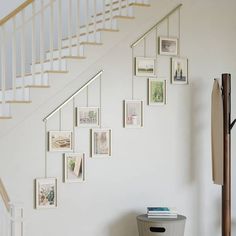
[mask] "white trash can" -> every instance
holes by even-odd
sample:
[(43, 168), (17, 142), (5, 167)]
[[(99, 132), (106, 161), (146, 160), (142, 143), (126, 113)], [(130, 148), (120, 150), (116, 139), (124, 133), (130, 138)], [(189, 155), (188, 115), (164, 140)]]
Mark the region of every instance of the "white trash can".
[(139, 215), (141, 216), (137, 216), (137, 222), (138, 226), (139, 236), (184, 236), (184, 231), (185, 227), (186, 217), (178, 214), (177, 218), (148, 218), (147, 215)]

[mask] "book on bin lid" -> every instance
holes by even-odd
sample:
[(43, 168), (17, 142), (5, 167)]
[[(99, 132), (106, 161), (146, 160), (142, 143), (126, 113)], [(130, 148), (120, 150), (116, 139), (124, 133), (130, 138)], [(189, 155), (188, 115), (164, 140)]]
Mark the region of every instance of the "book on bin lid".
[(164, 215), (173, 214), (177, 214), (176, 208), (164, 207), (148, 207), (147, 209), (147, 213), (150, 214), (160, 214)]

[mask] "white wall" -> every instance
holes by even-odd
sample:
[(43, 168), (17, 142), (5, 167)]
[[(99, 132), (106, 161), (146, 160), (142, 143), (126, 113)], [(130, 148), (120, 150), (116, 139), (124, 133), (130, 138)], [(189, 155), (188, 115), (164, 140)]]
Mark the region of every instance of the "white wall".
[(0, 0), (0, 19), (4, 17), (14, 10), (16, 8), (25, 1), (23, 0), (12, 0), (10, 1)]
[[(130, 44), (151, 25), (168, 12), (163, 11), (161, 15), (150, 15), (150, 21), (144, 22), (135, 29), (130, 29), (130, 35), (94, 65), (89, 71), (95, 71), (101, 68), (105, 70), (102, 82), (103, 86), (102, 91), (103, 111), (102, 116), (103, 126), (113, 128), (113, 157), (109, 159), (92, 159), (88, 157), (89, 149), (88, 142), (89, 138), (87, 130), (76, 129), (78, 149), (86, 151), (86, 184), (62, 184), (62, 154), (48, 154), (48, 169), (49, 175), (58, 177), (59, 183), (59, 197), (58, 208), (54, 210), (34, 210), (34, 178), (44, 176), (44, 127), (41, 119), (48, 110), (46, 106), (40, 108), (20, 125), (12, 128), (8, 135), (0, 138), (0, 173), (13, 199), (24, 201), (27, 218), (25, 232), (27, 236), (55, 235), (60, 236), (82, 235), (87, 236), (134, 236), (138, 235), (135, 217), (139, 214), (144, 213), (147, 206), (154, 205), (176, 206), (179, 212), (187, 216), (187, 220), (185, 236), (199, 236), (220, 235), (220, 187), (213, 185), (211, 178), (210, 125), (210, 101), (213, 78), (219, 77), (222, 72), (230, 72), (233, 78), (232, 85), (232, 116), (236, 117), (235, 103), (236, 75), (235, 65), (236, 57), (235, 36), (236, 17), (234, 13), (236, 2), (232, 0), (225, 1), (215, 0), (204, 1), (184, 0), (181, 12), (181, 55), (189, 57), (189, 76), (190, 84), (186, 86), (176, 86), (168, 84), (168, 105), (161, 107), (149, 107), (145, 105), (144, 129), (123, 129), (122, 124), (122, 100), (131, 98), (131, 53)], [(140, 78), (135, 80), (135, 96), (146, 101), (146, 79)], [(159, 9), (173, 8), (178, 1), (164, 0), (158, 2), (153, 0), (153, 5)], [(160, 76), (168, 76), (169, 58), (162, 58)], [(68, 107), (63, 112), (63, 128), (68, 130), (71, 126)], [(69, 95), (79, 83), (76, 79), (67, 89), (57, 95)], [(54, 117), (48, 124), (49, 129), (56, 129), (58, 125), (58, 117)], [(235, 129), (232, 136), (232, 160), (236, 152), (235, 145)], [(76, 101), (79, 105), (85, 101), (82, 95)], [(233, 220), (235, 225), (235, 205), (233, 201)], [(90, 100), (96, 105), (96, 96)], [(90, 90), (96, 92), (96, 86)], [(56, 104), (56, 97), (51, 100)]]

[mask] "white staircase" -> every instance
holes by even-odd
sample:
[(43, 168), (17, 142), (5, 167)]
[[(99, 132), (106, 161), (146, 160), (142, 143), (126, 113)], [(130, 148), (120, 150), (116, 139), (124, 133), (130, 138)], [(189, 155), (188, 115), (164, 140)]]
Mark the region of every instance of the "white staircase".
[[(0, 103), (0, 119), (8, 119), (12, 118), (12, 105), (21, 103), (26, 104), (33, 102), (32, 95), (32, 89), (41, 89), (45, 94), (48, 90), (43, 90), (53, 85), (52, 80), (58, 80), (62, 77), (67, 77), (69, 81), (74, 79), (90, 65), (98, 60), (101, 56), (121, 39), (122, 34), (119, 34), (119, 30), (125, 29), (124, 24), (129, 24), (129, 20), (135, 19), (136, 8), (149, 7), (148, 0), (44, 0), (28, 0), (11, 15), (0, 21), (1, 39), (0, 75), (1, 79)], [(114, 35), (114, 40), (109, 36), (112, 32)]]
[(22, 204), (16, 204), (10, 203), (10, 200), (6, 190), (0, 177), (0, 235), (3, 236), (23, 236), (24, 232), (23, 218), (24, 214)]

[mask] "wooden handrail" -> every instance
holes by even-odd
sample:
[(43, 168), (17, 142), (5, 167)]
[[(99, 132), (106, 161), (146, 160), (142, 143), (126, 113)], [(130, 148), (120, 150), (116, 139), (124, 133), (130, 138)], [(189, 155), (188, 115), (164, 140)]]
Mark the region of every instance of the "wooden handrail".
[(34, 1), (35, 0), (27, 0), (23, 3), (9, 14), (2, 19), (0, 21), (0, 26), (1, 26), (7, 22), (9, 20), (15, 16), (21, 11)]
[(3, 183), (0, 177), (0, 196), (1, 196), (7, 210), (10, 211), (10, 199), (5, 188)]

